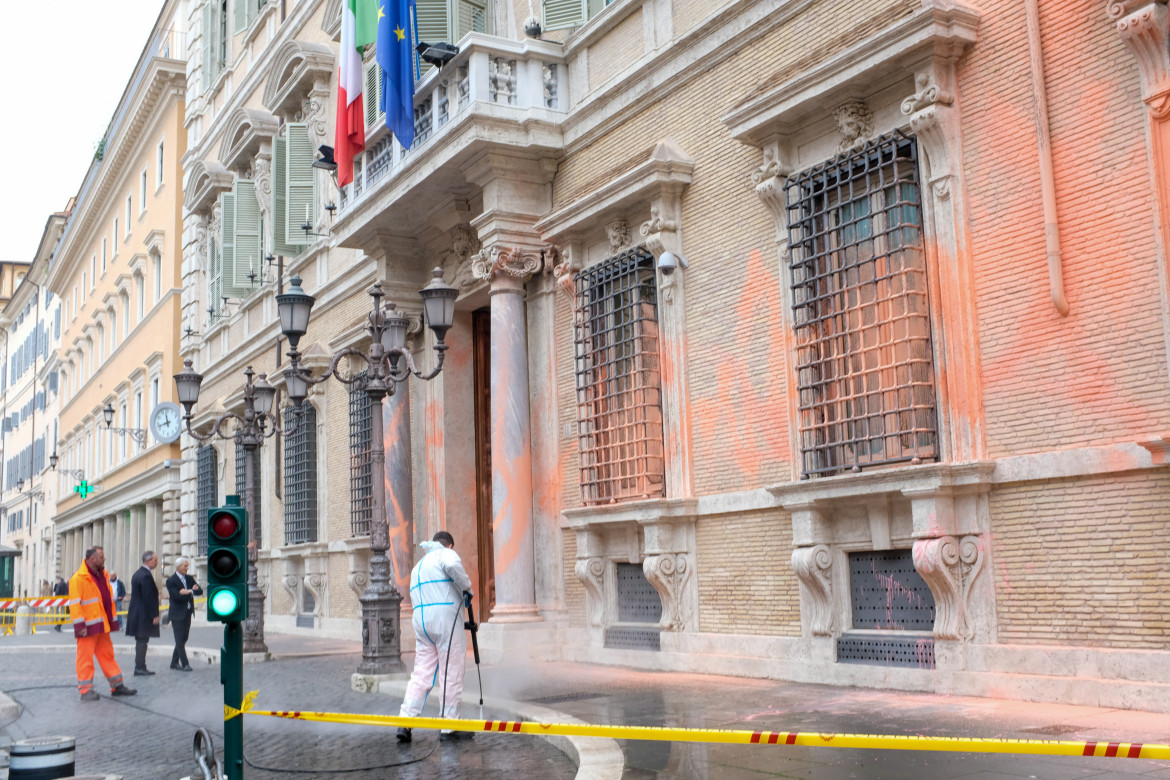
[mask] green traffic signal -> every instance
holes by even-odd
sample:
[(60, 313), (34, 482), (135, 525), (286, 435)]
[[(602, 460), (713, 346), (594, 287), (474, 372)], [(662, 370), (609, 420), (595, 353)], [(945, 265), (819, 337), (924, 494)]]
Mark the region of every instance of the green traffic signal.
[(223, 622), (232, 622), (246, 619), (248, 610), (247, 593), (248, 564), (247, 559), (248, 530), (246, 513), (240, 505), (239, 495), (227, 496), (225, 505), (208, 511), (208, 619)]

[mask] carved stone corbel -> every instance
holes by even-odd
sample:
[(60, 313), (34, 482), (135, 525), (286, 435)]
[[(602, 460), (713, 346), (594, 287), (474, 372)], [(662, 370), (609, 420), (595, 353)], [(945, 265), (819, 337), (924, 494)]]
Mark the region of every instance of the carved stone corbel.
[(751, 174), (756, 193), (773, 214), (778, 239), (787, 245), (787, 212), (784, 188), (785, 180), (794, 171), (789, 161), (789, 155), (779, 139), (774, 138), (762, 148), (763, 163)]
[(809, 598), (810, 613), (807, 622), (814, 636), (832, 636), (834, 629), (834, 622), (832, 604), (832, 553), (827, 545), (819, 544), (809, 547), (802, 547), (794, 549), (791, 560), (792, 567)]
[(303, 582), (305, 589), (309, 591), (314, 597), (314, 607), (312, 614), (317, 617), (322, 617), (327, 613), (326, 605), (328, 594), (328, 576), (326, 573), (314, 572), (305, 575)]
[(949, 199), (953, 174), (953, 152), (957, 147), (955, 141), (959, 119), (953, 107), (954, 93), (950, 86), (953, 75), (953, 67), (948, 63), (916, 74), (915, 79), (916, 92), (901, 103), (901, 112), (910, 118), (910, 124), (926, 153), (929, 166), (928, 181), (936, 197), (943, 199)]
[(602, 627), (604, 620), (605, 603), (604, 598), (604, 580), (605, 560), (599, 556), (585, 559), (577, 559), (574, 571), (576, 576), (582, 583), (586, 592), (586, 612), (589, 625), (595, 627)]
[(307, 125), (314, 149), (327, 142), (328, 119), (330, 114), (328, 98), (330, 93), (330, 88), (328, 84), (323, 82), (315, 82), (312, 89), (302, 102), (302, 121)]
[(913, 560), (916, 568), (931, 589), (935, 599), (935, 615), (934, 634), (937, 639), (958, 640), (970, 640), (974, 635), (974, 626), (969, 618), (971, 589), (982, 570), (985, 559), (982, 535), (970, 535), (957, 539), (953, 535), (916, 540), (913, 549)]
[(658, 273), (658, 289), (660, 297), (667, 305), (675, 302), (676, 277), (689, 265), (681, 249), (680, 222), (678, 215), (681, 205), (677, 196), (681, 193), (674, 192), (668, 197), (662, 197), (655, 200), (650, 207), (650, 219), (641, 224), (640, 232), (644, 239), (643, 244), (653, 255), (661, 268), (661, 257), (667, 251), (675, 256), (677, 265), (670, 273), (662, 272)]
[(1130, 49), (1138, 63), (1141, 80), (1142, 96), (1155, 118), (1164, 118), (1170, 111), (1170, 11), (1164, 3), (1157, 0), (1113, 0), (1106, 5), (1109, 17), (1117, 20), (1117, 32)]
[(693, 566), (688, 560), (688, 554), (664, 554), (647, 556), (643, 562), (643, 571), (647, 579), (659, 594), (662, 602), (662, 614), (659, 624), (661, 630), (676, 632), (686, 630), (691, 616), (686, 606), (685, 591), (687, 584), (693, 573)]
[(347, 585), (355, 595), (360, 598), (363, 594), (368, 586), (369, 582), (369, 572), (364, 570), (356, 570), (350, 572), (347, 578)]
[(282, 586), (289, 595), (291, 599), (291, 605), (288, 614), (295, 617), (299, 613), (300, 603), (300, 587), (301, 577), (295, 574), (287, 574), (282, 577), (281, 582)]

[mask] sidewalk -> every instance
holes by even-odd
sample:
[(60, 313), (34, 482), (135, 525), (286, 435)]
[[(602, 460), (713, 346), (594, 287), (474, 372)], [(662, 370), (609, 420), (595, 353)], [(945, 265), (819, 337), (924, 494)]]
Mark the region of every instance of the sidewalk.
[[(801, 684), (697, 674), (666, 673), (568, 663), (486, 666), (482, 667), (485, 718), (561, 723), (576, 720), (589, 724), (830, 733), (948, 736), (1005, 739), (1170, 743), (1170, 715), (1123, 710)], [(1170, 761), (1158, 760), (899, 751), (608, 740), (576, 738), (553, 743), (582, 766), (577, 778), (758, 778), (762, 776), (833, 778), (930, 777), (934, 778), (1127, 777), (1170, 778)], [(329, 686), (340, 686), (346, 669), (360, 657), (360, 643), (301, 635), (271, 634), (265, 637), (274, 661), (289, 661), (288, 671), (316, 665), (339, 669)], [(39, 635), (0, 639), (0, 655), (45, 652), (73, 652), (69, 633), (43, 632)], [(301, 684), (266, 682), (257, 706), (266, 709), (314, 709)], [(187, 649), (194, 665), (217, 662), (222, 627), (195, 626)], [(343, 705), (383, 714), (396, 712), (405, 679), (382, 684), (381, 696), (346, 699)], [(463, 717), (478, 718), (480, 694), (474, 664), (468, 659)], [(162, 638), (151, 641), (150, 664), (165, 676), (172, 642), (164, 629)], [(488, 739), (527, 740), (527, 735), (484, 735), (460, 748), (460, 756), (474, 756), (477, 745), (487, 750)], [(122, 635), (114, 642), (120, 654), (132, 649), (133, 641)], [(264, 663), (268, 677), (283, 666)], [(409, 652), (403, 656), (408, 667), (414, 659)], [(274, 719), (255, 717), (250, 723)]]

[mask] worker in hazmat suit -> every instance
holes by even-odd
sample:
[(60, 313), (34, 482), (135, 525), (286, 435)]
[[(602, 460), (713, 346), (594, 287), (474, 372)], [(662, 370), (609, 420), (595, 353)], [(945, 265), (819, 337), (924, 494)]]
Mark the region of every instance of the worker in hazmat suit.
[[(453, 550), (454, 540), (450, 533), (439, 530), (432, 541), (421, 544), (425, 554), (411, 572), (410, 593), (413, 609), (412, 623), (416, 637), (416, 651), (415, 664), (400, 711), (400, 717), (415, 717), (420, 715), (432, 687), (439, 698), (442, 717), (458, 718), (463, 691), (466, 651), (462, 610), (466, 605), (470, 615), (471, 581), (464, 568), (460, 556)], [(440, 739), (472, 738), (472, 733), (443, 730)], [(398, 728), (397, 735), (398, 742), (410, 742), (412, 737), (410, 728)]]

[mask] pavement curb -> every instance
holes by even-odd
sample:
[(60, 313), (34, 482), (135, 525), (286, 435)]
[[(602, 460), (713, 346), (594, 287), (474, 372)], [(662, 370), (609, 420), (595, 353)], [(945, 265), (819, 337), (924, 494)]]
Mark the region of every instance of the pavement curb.
[[(579, 767), (574, 780), (620, 780), (624, 773), (625, 763), (624, 754), (615, 739), (603, 738), (550, 735), (529, 735), (541, 738), (568, 756)], [(525, 702), (499, 701), (484, 707), (485, 714), (490, 714), (491, 719), (514, 720), (543, 723), (585, 724), (584, 722), (565, 713)], [(376, 692), (401, 699), (405, 695), (407, 680), (387, 680), (380, 683)], [(463, 709), (475, 706), (464, 700)]]

